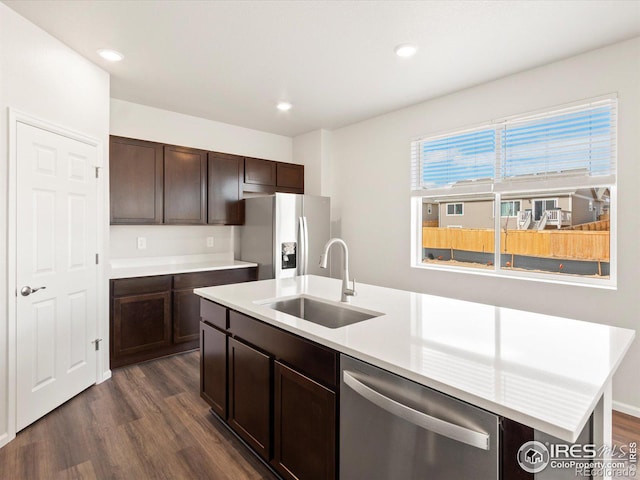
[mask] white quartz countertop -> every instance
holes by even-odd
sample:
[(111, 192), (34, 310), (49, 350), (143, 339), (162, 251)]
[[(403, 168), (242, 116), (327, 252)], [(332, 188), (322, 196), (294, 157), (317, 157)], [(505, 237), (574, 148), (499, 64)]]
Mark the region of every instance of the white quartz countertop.
[(528, 312), (363, 284), (357, 284), (357, 295), (349, 306), (384, 313), (380, 316), (345, 327), (331, 329), (273, 310), (260, 304), (268, 300), (302, 294), (336, 302), (340, 300), (341, 281), (317, 276), (302, 276), (289, 279), (270, 280), (196, 289), (198, 295), (336, 350), (569, 442), (575, 442), (635, 337), (635, 332), (631, 330)]
[(211, 255), (204, 254), (202, 255), (193, 255), (158, 257), (123, 258), (110, 260), (110, 279), (116, 279), (152, 276), (206, 271), (256, 267), (256, 263), (247, 262), (235, 260), (227, 256), (213, 254)]

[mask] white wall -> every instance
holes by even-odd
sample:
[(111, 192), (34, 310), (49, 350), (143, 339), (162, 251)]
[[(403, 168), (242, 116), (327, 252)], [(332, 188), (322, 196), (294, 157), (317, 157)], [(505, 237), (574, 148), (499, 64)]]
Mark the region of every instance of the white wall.
[[(9, 390), (7, 365), (8, 359), (7, 269), (7, 204), (8, 180), (7, 176), (8, 160), (8, 124), (7, 111), (9, 107), (50, 122), (101, 140), (104, 146), (103, 159), (107, 158), (109, 123), (109, 78), (108, 74), (20, 16), (0, 2), (0, 146), (0, 197), (3, 213), (0, 217), (0, 302), (3, 312), (0, 322), (0, 446), (11, 439), (13, 426), (8, 417), (8, 396), (15, 391)], [(100, 229), (102, 236), (107, 231), (109, 218), (106, 214)], [(107, 311), (107, 301), (104, 297), (101, 309), (103, 313)], [(107, 292), (106, 282), (100, 290)]]
[[(640, 214), (640, 38), (631, 40), (488, 83), (332, 131), (331, 176), (332, 200), (341, 234), (350, 247), (352, 273), (359, 281), (580, 319), (636, 329), (640, 323), (638, 296), (640, 289)], [(489, 120), (606, 94), (617, 92), (619, 100), (619, 160), (618, 232), (617, 245), (619, 254), (617, 291), (410, 268), (410, 138), (480, 123)], [(615, 378), (613, 392), (617, 407), (640, 416), (640, 340), (636, 340)]]
[(293, 138), (293, 162), (305, 165), (305, 193), (313, 195), (330, 195), (329, 189), (330, 185), (330, 142), (331, 132), (326, 130), (320, 129)]
[[(194, 255), (203, 254), (227, 254), (229, 260), (233, 258), (234, 247), (233, 226), (210, 226), (198, 225), (188, 226), (166, 225), (131, 226), (127, 225), (117, 226), (111, 226), (110, 251), (111, 258), (153, 257)], [(146, 237), (146, 250), (137, 250), (137, 237)], [(206, 237), (214, 237), (214, 247), (206, 247)]]
[[(190, 147), (286, 162), (292, 162), (292, 138), (245, 128), (146, 106), (112, 98), (111, 103), (110, 134), (115, 135)], [(215, 226), (112, 226), (110, 230), (110, 258), (181, 255), (212, 253), (226, 253), (233, 254), (233, 227)], [(147, 237), (147, 250), (139, 250), (135, 249), (135, 239), (138, 235)], [(205, 237), (213, 235), (216, 240), (213, 248), (206, 247)]]

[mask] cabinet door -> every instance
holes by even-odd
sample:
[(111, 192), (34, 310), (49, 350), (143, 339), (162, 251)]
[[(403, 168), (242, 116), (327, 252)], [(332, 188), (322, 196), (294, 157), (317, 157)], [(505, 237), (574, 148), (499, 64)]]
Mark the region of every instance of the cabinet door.
[(301, 374), (276, 361), (274, 372), (275, 377), (274, 408), (274, 456), (272, 463), (279, 473), (286, 479), (325, 480), (335, 479), (336, 425), (336, 397), (335, 393)]
[(164, 224), (206, 224), (206, 188), (207, 166), (206, 152), (199, 150), (181, 147), (164, 146)]
[(290, 193), (304, 193), (304, 166), (302, 165), (283, 163), (279, 162), (277, 165), (277, 190)]
[(173, 291), (173, 343), (175, 344), (192, 341), (199, 337), (200, 309), (200, 297), (193, 293), (192, 289), (184, 290)]
[(229, 370), (229, 395), (228, 418), (229, 425), (258, 453), (267, 461), (271, 458), (270, 431), (272, 405), (271, 400), (271, 361), (270, 357), (235, 339), (229, 338), (228, 366)]
[(254, 184), (272, 186), (276, 186), (276, 162), (253, 158), (245, 158), (245, 163), (244, 182), (248, 184)]
[(171, 322), (170, 291), (131, 296), (120, 297), (113, 300), (113, 355), (116, 365), (122, 365), (121, 358), (166, 346), (171, 345)]
[(241, 225), (243, 220), (241, 201), (244, 163), (244, 159), (238, 156), (209, 152), (208, 157), (208, 224)]
[(219, 330), (203, 322), (200, 325), (200, 337), (201, 347), (200, 368), (201, 396), (221, 418), (226, 419), (227, 413), (227, 335)]
[(111, 136), (109, 165), (110, 177), (110, 218), (111, 224), (161, 224), (163, 220), (163, 166), (162, 145), (156, 143)]

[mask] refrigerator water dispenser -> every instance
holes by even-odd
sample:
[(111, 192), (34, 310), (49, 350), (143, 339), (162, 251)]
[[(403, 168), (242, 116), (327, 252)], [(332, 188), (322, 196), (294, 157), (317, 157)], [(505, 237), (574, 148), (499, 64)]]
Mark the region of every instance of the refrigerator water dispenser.
[(281, 254), (282, 260), (281, 269), (295, 269), (297, 265), (296, 266), (297, 254), (297, 248), (296, 242), (283, 242), (281, 246)]

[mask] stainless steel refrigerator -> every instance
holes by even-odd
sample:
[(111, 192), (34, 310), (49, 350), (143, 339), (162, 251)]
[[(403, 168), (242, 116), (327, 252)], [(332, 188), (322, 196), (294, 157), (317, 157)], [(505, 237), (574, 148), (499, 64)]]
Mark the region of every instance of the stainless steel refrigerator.
[(258, 279), (284, 278), (307, 274), (329, 276), (329, 270), (319, 268), (319, 261), (324, 245), (330, 238), (330, 198), (317, 196), (280, 193), (270, 196), (249, 198), (245, 199), (245, 224), (239, 227), (239, 259), (258, 263)]

